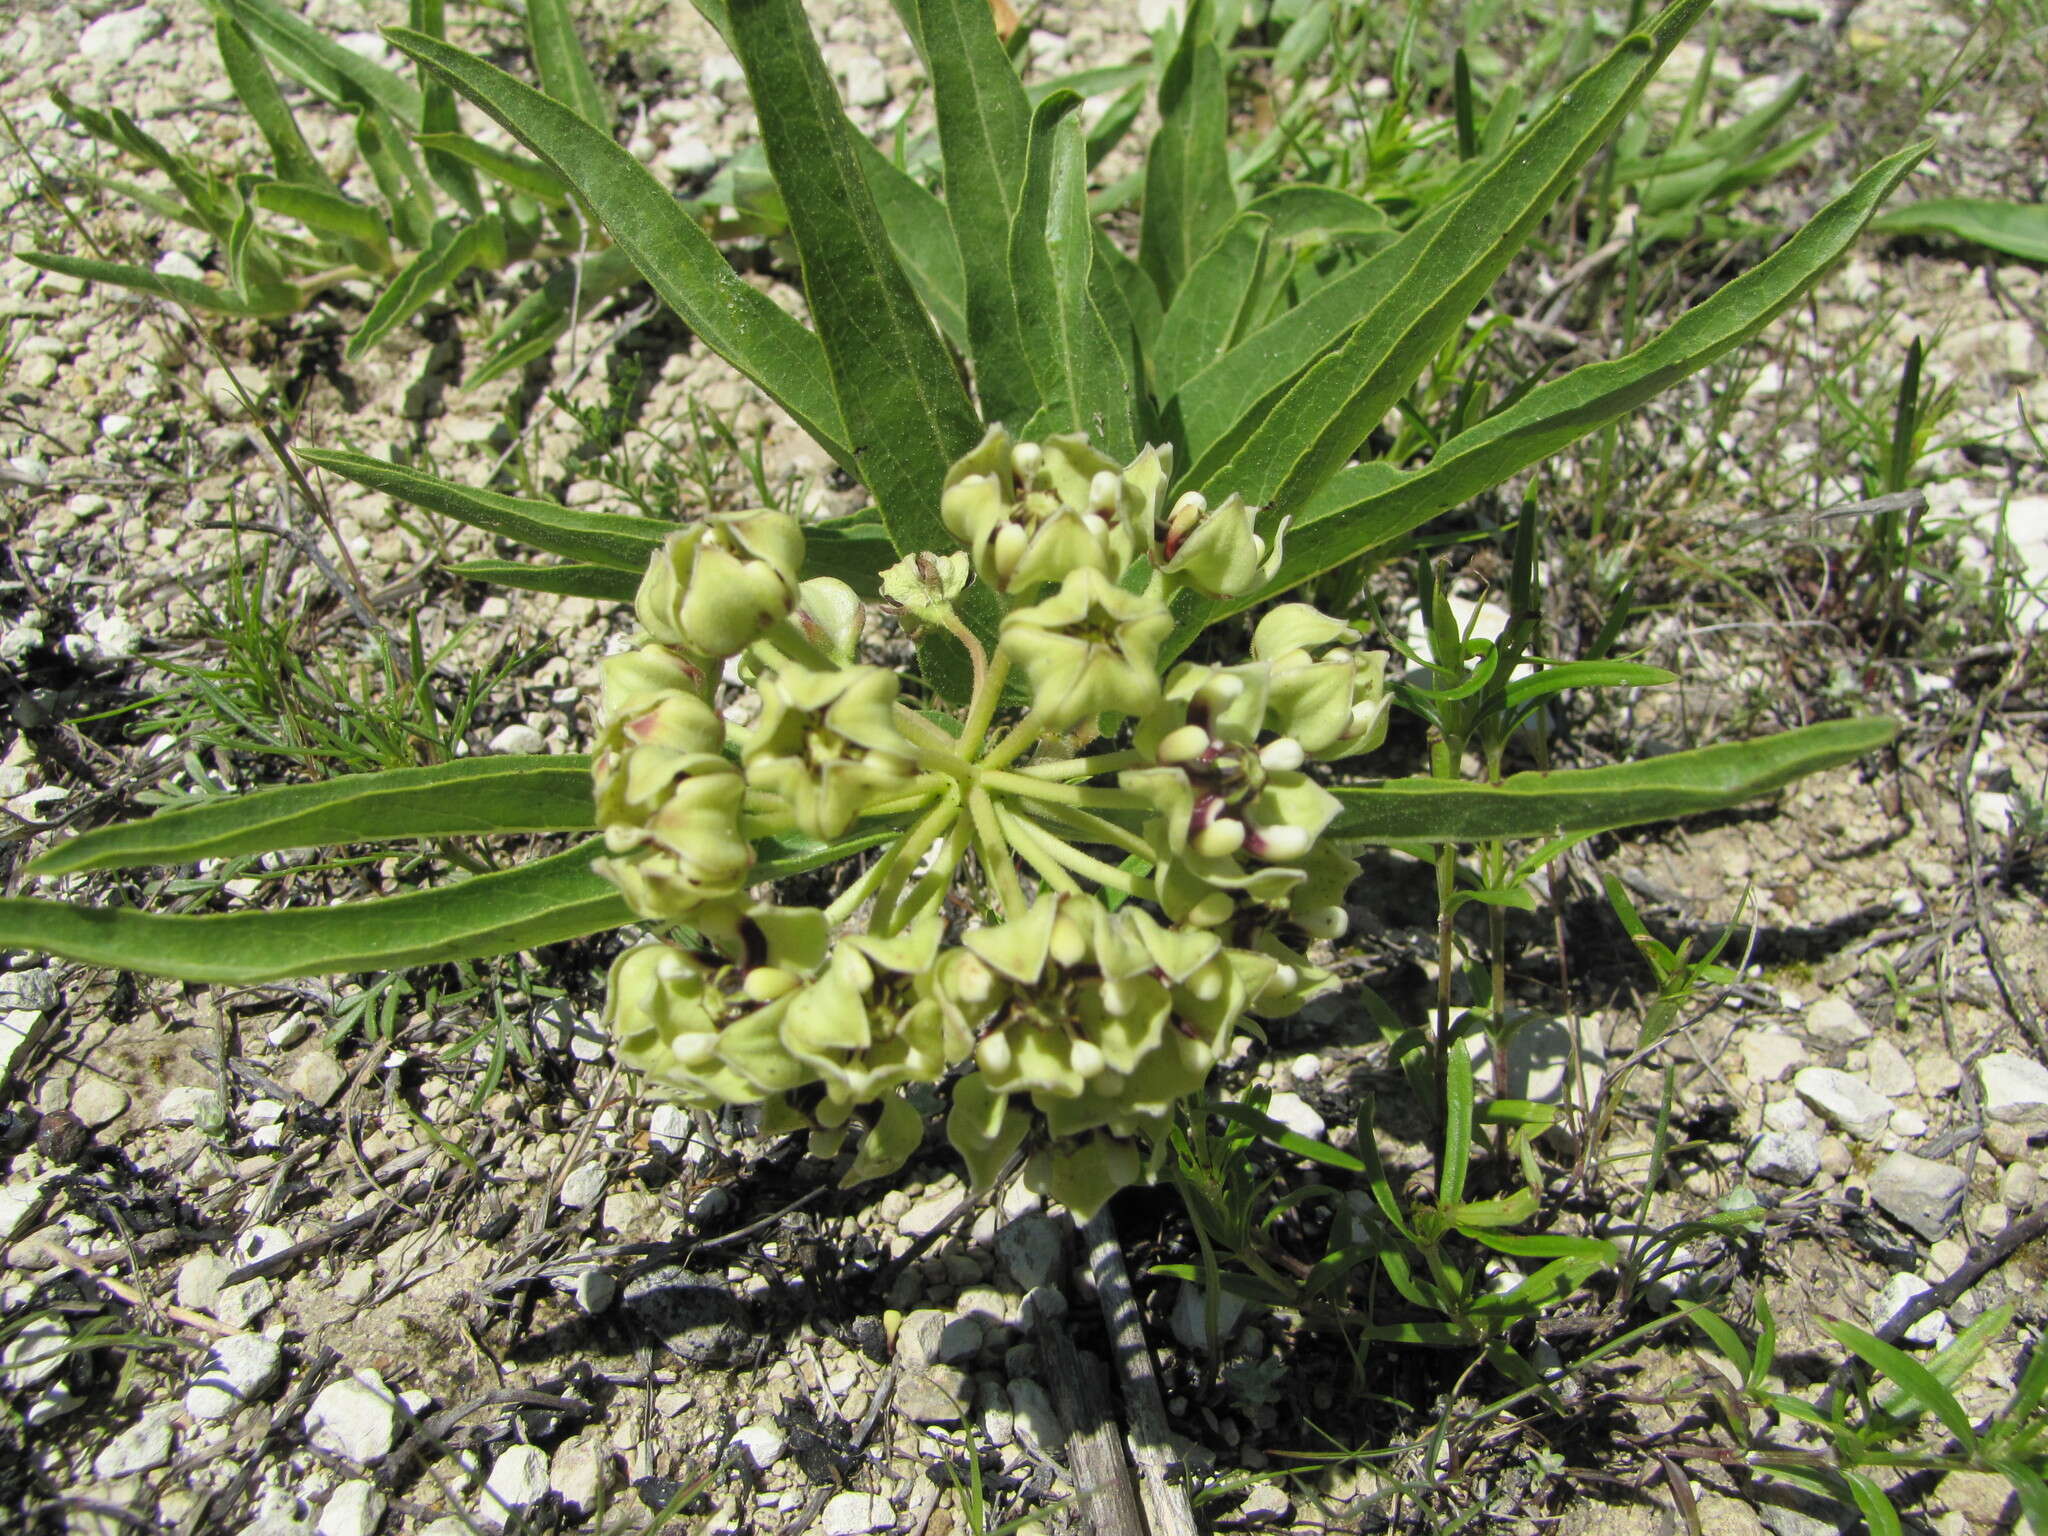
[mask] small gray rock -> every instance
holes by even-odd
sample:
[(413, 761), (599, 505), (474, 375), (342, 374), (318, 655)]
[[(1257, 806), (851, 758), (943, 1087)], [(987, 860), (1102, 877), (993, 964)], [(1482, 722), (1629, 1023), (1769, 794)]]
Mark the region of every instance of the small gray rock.
[(150, 1471), (167, 1463), (171, 1458), (173, 1447), (172, 1419), (176, 1411), (175, 1405), (160, 1405), (144, 1413), (138, 1421), (117, 1435), (94, 1457), (93, 1469), (96, 1476), (109, 1481)]
[(1929, 1242), (1944, 1237), (1958, 1216), (1967, 1182), (1962, 1172), (1952, 1167), (1905, 1151), (1890, 1153), (1872, 1172), (1870, 1183), (1871, 1198), (1877, 1207)]
[(220, 1289), (210, 1310), (215, 1318), (229, 1327), (241, 1331), (249, 1330), (261, 1316), (275, 1304), (275, 1291), (267, 1278), (257, 1278), (238, 1284), (226, 1286)]
[[(1186, 1349), (1207, 1351), (1208, 1346), (1207, 1317), (1207, 1300), (1203, 1287), (1184, 1281), (1180, 1286), (1168, 1325), (1176, 1338)], [(1246, 1302), (1224, 1290), (1217, 1298), (1217, 1332), (1219, 1344), (1227, 1343), (1236, 1329), (1245, 1311)]]
[(1876, 1036), (1868, 1046), (1865, 1073), (1871, 1087), (1884, 1096), (1895, 1099), (1916, 1093), (1917, 1081), (1912, 1065), (1895, 1042), (1884, 1036)]
[(1810, 1130), (1768, 1131), (1755, 1139), (1744, 1162), (1747, 1170), (1756, 1177), (1794, 1187), (1802, 1187), (1811, 1183), (1821, 1170), (1821, 1150), (1819, 1138)]
[(1810, 1054), (1804, 1042), (1788, 1032), (1780, 1029), (1769, 1029), (1746, 1034), (1742, 1037), (1739, 1048), (1746, 1074), (1754, 1084), (1779, 1083), (1810, 1061)]
[(1020, 1289), (1028, 1291), (1052, 1280), (1060, 1258), (1061, 1236), (1058, 1228), (1050, 1218), (1038, 1213), (1029, 1213), (1008, 1222), (997, 1232), (994, 1244), (997, 1256)]
[(2048, 1068), (2029, 1057), (2007, 1051), (1986, 1056), (1975, 1064), (1983, 1098), (1985, 1115), (1994, 1122), (2021, 1128), (2030, 1134), (2048, 1130)]
[(750, 1335), (746, 1306), (723, 1288), (703, 1284), (700, 1275), (676, 1266), (658, 1266), (627, 1277), (616, 1305), (630, 1314), (631, 1320), (656, 1334), (677, 1358), (694, 1365), (719, 1365), (729, 1362), (744, 1348)]
[(86, 62), (106, 67), (118, 67), (128, 63), (136, 52), (164, 29), (165, 19), (153, 8), (146, 5), (102, 15), (83, 30), (78, 40), (77, 51)]
[(396, 1442), (399, 1425), (399, 1404), (378, 1373), (365, 1369), (352, 1376), (329, 1384), (316, 1395), (305, 1414), (306, 1433), (313, 1446), (359, 1463), (370, 1463), (389, 1453)]
[(1795, 1075), (1793, 1082), (1795, 1091), (1829, 1123), (1863, 1140), (1874, 1139), (1886, 1129), (1891, 1115), (1891, 1104), (1858, 1076), (1836, 1069), (1809, 1066)]
[(558, 1192), (558, 1199), (561, 1205), (572, 1210), (583, 1210), (594, 1206), (602, 1199), (607, 1181), (607, 1170), (601, 1161), (591, 1161), (579, 1165), (564, 1178)]
[(1297, 1094), (1283, 1092), (1272, 1095), (1266, 1107), (1266, 1114), (1285, 1128), (1311, 1140), (1320, 1141), (1326, 1135), (1327, 1125), (1321, 1114)]
[(506, 1527), (519, 1514), (537, 1504), (549, 1491), (549, 1466), (546, 1454), (533, 1445), (515, 1445), (501, 1453), (493, 1465), (477, 1504), (477, 1516), (481, 1523), (494, 1529)]
[(605, 1430), (595, 1426), (563, 1442), (555, 1451), (549, 1466), (549, 1484), (561, 1501), (565, 1514), (573, 1520), (594, 1513), (601, 1498), (611, 1488), (612, 1458)]
[(157, 1106), (157, 1118), (163, 1125), (197, 1124), (209, 1127), (221, 1123), (223, 1110), (219, 1093), (212, 1088), (185, 1085), (171, 1088), (160, 1099)]
[[(1874, 1296), (1867, 1310), (1867, 1316), (1874, 1327), (1881, 1329), (1905, 1307), (1932, 1289), (1927, 1281), (1910, 1272), (1902, 1272), (1892, 1276)], [(1941, 1343), (1948, 1328), (1946, 1316), (1937, 1308), (1925, 1314), (1906, 1330), (1904, 1337), (1907, 1342), (1930, 1347)]]
[(782, 1430), (771, 1421), (764, 1419), (751, 1424), (734, 1434), (732, 1443), (756, 1471), (765, 1471), (780, 1461), (787, 1448), (787, 1440)]
[(38, 967), (9, 972), (0, 971), (0, 1012), (26, 1011), (45, 1012), (58, 1006), (60, 994), (54, 975), (48, 969)]
[(372, 1536), (385, 1514), (388, 1502), (386, 1495), (367, 1479), (351, 1479), (341, 1483), (334, 1489), (322, 1511), (317, 1526), (318, 1536)]
[(1008, 1386), (1015, 1432), (1046, 1456), (1063, 1461), (1066, 1449), (1064, 1431), (1049, 1396), (1040, 1384), (1028, 1378), (1011, 1379)]
[(1820, 999), (1808, 1009), (1805, 1021), (1806, 1032), (1812, 1039), (1828, 1045), (1847, 1047), (1863, 1043), (1871, 1037), (1871, 1027), (1847, 999), (1831, 996)]
[(245, 1404), (258, 1399), (276, 1387), (284, 1371), (281, 1345), (258, 1333), (243, 1333), (223, 1337), (213, 1345), (206, 1370), (184, 1395), (185, 1409), (196, 1419), (211, 1422), (229, 1418)]
[(129, 1096), (125, 1088), (102, 1076), (90, 1075), (77, 1084), (70, 1096), (70, 1110), (88, 1127), (97, 1130), (114, 1121), (128, 1106)]
[(326, 1050), (314, 1050), (300, 1057), (294, 1064), (285, 1085), (317, 1107), (327, 1107), (344, 1091), (348, 1082), (348, 1074), (337, 1059)]
[(546, 738), (537, 729), (523, 723), (517, 723), (504, 727), (492, 737), (487, 749), (495, 754), (536, 755), (545, 754), (547, 750)]
[(176, 1293), (178, 1304), (188, 1309), (211, 1313), (219, 1298), (225, 1278), (233, 1272), (234, 1266), (226, 1257), (210, 1252), (200, 1252), (187, 1259), (180, 1267), (176, 1284)]
[(15, 1390), (33, 1387), (48, 1381), (62, 1370), (68, 1360), (72, 1334), (68, 1326), (57, 1317), (36, 1317), (26, 1323), (0, 1351), (0, 1386)]
[(896, 1510), (887, 1499), (867, 1493), (847, 1491), (835, 1495), (826, 1502), (819, 1522), (826, 1536), (863, 1536), (869, 1532), (887, 1530), (895, 1524)]

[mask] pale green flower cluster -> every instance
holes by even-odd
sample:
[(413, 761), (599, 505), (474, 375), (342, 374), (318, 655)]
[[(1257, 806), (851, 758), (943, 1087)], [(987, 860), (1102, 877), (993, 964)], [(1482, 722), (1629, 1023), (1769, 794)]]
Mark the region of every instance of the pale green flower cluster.
[[(1373, 749), (1387, 732), (1384, 655), (1356, 650), (1357, 631), (1301, 603), (1274, 608), (1258, 624), (1248, 660), (1160, 669), (1177, 590), (1236, 597), (1269, 580), (1278, 562), (1237, 497), (1213, 508), (1194, 494), (1166, 506), (1171, 451), (1152, 447), (1121, 467), (1078, 437), (1015, 443), (998, 427), (948, 474), (939, 514), (963, 551), (915, 553), (883, 576), (886, 612), (908, 631), (951, 630), (974, 661), (974, 690), (963, 712), (911, 706), (896, 671), (857, 660), (867, 614), (851, 590), (835, 580), (802, 581), (802, 526), (775, 511), (714, 517), (674, 534), (652, 560), (635, 605), (645, 641), (604, 663), (594, 782), (607, 853), (597, 865), (660, 937), (622, 954), (611, 974), (607, 1014), (619, 1059), (661, 1091), (698, 1107), (762, 1104), (767, 1128), (808, 1128), (820, 1156), (852, 1144), (851, 1182), (894, 1172), (918, 1147), (944, 1087), (946, 1132), (980, 1186), (1021, 1154), (1028, 1182), (1084, 1213), (1150, 1168), (1177, 1100), (1199, 1089), (1245, 1017), (1287, 1014), (1330, 982), (1303, 950), (1344, 932), (1343, 894), (1358, 868), (1324, 840), (1339, 806), (1308, 766)], [(765, 847), (817, 864), (864, 859), (827, 908), (776, 906), (755, 862)], [(989, 654), (953, 609), (970, 580), (995, 593), (1003, 615)], [(735, 726), (714, 706), (731, 657), (756, 699)]]

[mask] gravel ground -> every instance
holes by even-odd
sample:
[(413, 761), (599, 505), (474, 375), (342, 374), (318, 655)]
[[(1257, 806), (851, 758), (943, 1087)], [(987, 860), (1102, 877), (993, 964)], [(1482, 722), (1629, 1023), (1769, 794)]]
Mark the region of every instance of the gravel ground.
[[(1020, 1190), (960, 1216), (960, 1179), (936, 1149), (891, 1186), (845, 1191), (798, 1147), (641, 1100), (610, 1064), (598, 1020), (602, 941), (372, 991), (374, 979), (238, 989), (181, 986), (0, 953), (0, 1318), (26, 1323), (0, 1355), (0, 1502), (27, 1530), (449, 1535), (474, 1529), (643, 1528), (671, 1504), (692, 1533), (942, 1533), (970, 1522), (951, 1480), (981, 1459), (990, 1516), (1077, 1529), (1066, 1443), (1033, 1333), (1050, 1325), (1106, 1353), (1065, 1223)], [(1599, 876), (1616, 873), (1660, 935), (1710, 938), (1739, 917), (1743, 978), (1696, 1009), (1624, 1095), (1597, 1164), (1561, 1194), (1562, 1230), (1599, 1230), (1650, 1160), (1660, 1062), (1674, 1066), (1674, 1149), (1643, 1220), (1662, 1229), (1755, 1197), (1760, 1236), (1694, 1238), (1646, 1276), (1636, 1322), (1691, 1294), (1776, 1312), (1786, 1390), (1814, 1389), (1839, 1356), (1823, 1318), (1879, 1325), (1922, 1288), (1974, 1279), (1908, 1335), (1924, 1353), (2002, 1302), (2017, 1318), (1956, 1386), (1970, 1413), (1991, 1412), (2047, 1318), (2048, 1246), (2010, 1242), (2048, 1200), (2048, 951), (2038, 868), (2048, 712), (2033, 640), (2048, 607), (2020, 592), (1992, 642), (1873, 661), (1842, 621), (1825, 525), (1780, 515), (1858, 498), (1813, 399), (1874, 320), (1894, 342), (1925, 333), (1958, 397), (1928, 494), (1956, 572), (1982, 582), (1998, 559), (2048, 583), (2048, 465), (2018, 423), (2048, 419), (2048, 288), (2039, 269), (1874, 239), (1756, 348), (1647, 412), (1643, 431), (1693, 437), (1725, 390), (1740, 390), (1708, 484), (1641, 487), (1639, 558), (1671, 548), (1635, 640), (1686, 681), (1665, 693), (1572, 706), (1559, 736), (1583, 761), (1638, 756), (1869, 707), (1906, 718), (1898, 747), (1751, 809), (1577, 850), (1551, 886), (1556, 916), (1515, 920), (1516, 988), (1533, 1012), (1508, 1065), (1516, 1097), (1586, 1092), (1630, 1062), (1651, 981), (1608, 916)], [(595, 602), (464, 585), (438, 567), (497, 547), (334, 482), (325, 526), (288, 493), (235, 396), (238, 382), (295, 443), (393, 454), (478, 484), (500, 463), (572, 505), (626, 509), (547, 388), (593, 407), (638, 377), (640, 419), (704, 458), (684, 505), (746, 503), (752, 475), (690, 412), (723, 419), (777, 495), (820, 517), (853, 509), (858, 493), (748, 384), (630, 293), (577, 326), (547, 379), (459, 387), (466, 361), (533, 274), (512, 268), (349, 366), (337, 343), (359, 295), (282, 324), (190, 328), (158, 305), (0, 262), (6, 368), (0, 417), (0, 675), (12, 721), (0, 726), (0, 870), (81, 829), (196, 791), (303, 776), (305, 762), (189, 745), (163, 713), (263, 540), (292, 649), (331, 656), (371, 691), (366, 634), (309, 550), (343, 548), (380, 626), (417, 630), (448, 691), (539, 646), (461, 734), (466, 752), (581, 750), (586, 678), (632, 620)], [(1454, 1475), (1422, 1455), (1317, 1466), (1298, 1453), (1406, 1441), (1488, 1393), (1423, 1351), (1373, 1354), (1362, 1395), (1342, 1351), (1291, 1315), (1224, 1308), (1223, 1359), (1211, 1359), (1201, 1294), (1145, 1272), (1193, 1256), (1184, 1216), (1163, 1192), (1118, 1207), (1175, 1438), (1215, 1527), (1417, 1531), (1481, 1505), (1497, 1530), (1629, 1533), (1674, 1529), (1657, 1444), (1707, 1433), (1702, 1361), (1674, 1329), (1573, 1382), (1575, 1414), (1462, 1444)], [(91, 166), (96, 151), (43, 98), (51, 85), (223, 158), (256, 153), (196, 8), (91, 5), (16, 15), (0, 43), (0, 103), (45, 168)], [(1436, 945), (1428, 878), (1388, 857), (1352, 892), (1355, 983), (1240, 1052), (1226, 1076), (1293, 1128), (1350, 1148), (1367, 1099), (1397, 1181), (1426, 1160), (1358, 988), (1415, 1007)], [(1728, 8), (1727, 89), (1759, 101), (1807, 67), (1844, 88), (1843, 132), (1754, 214), (1796, 216), (1913, 108), (1889, 97), (1964, 30), (1907, 2), (1847, 9), (1837, 44), (1806, 0)], [(671, 5), (591, 27), (632, 150), (689, 192), (750, 136), (738, 68), (691, 11)], [(1927, 191), (2038, 196), (2042, 128), (2020, 80), (1938, 113)], [(223, 910), (397, 889), (416, 872), (394, 859), (332, 868), (277, 860), (228, 878), (74, 882), (76, 895)], [(854, 116), (879, 136), (920, 102), (918, 69), (886, 3), (813, 8)], [(1805, 1536), (1854, 1518), (1697, 1459), (1688, 1484), (1705, 1531)], [(1030, 53), (1042, 74), (1130, 57), (1145, 38), (1122, 8), (1047, 7)], [(204, 238), (88, 195), (77, 201), (94, 238), (132, 260), (218, 263)], [(1917, 1491), (1916, 1518), (1945, 1536), (1996, 1528), (2003, 1492), (1956, 1480)], [(71, 248), (18, 151), (4, 162), (13, 245)], [(1543, 1345), (1565, 1356), (1620, 1329), (1628, 1299), (1578, 1296)], [(396, 10), (316, 1), (310, 16), (366, 51)], [(774, 250), (738, 246), (734, 260), (781, 303), (803, 306)], [(506, 50), (517, 28), (480, 9), (457, 41)], [(307, 113), (316, 154), (345, 153), (344, 123)]]

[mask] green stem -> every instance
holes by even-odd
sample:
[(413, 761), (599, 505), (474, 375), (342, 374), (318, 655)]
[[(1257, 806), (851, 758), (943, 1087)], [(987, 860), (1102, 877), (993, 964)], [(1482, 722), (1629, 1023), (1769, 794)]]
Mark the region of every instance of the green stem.
[(1048, 845), (1051, 841), (1023, 818), (998, 805), (993, 809), (998, 823), (1010, 840), (1016, 852), (1028, 862), (1045, 882), (1057, 890), (1076, 895), (1081, 894), (1081, 887), (1062, 866), (1062, 862)]
[(1033, 708), (1010, 728), (1009, 732), (982, 759), (981, 766), (984, 771), (1004, 769), (1027, 749), (1043, 738), (1044, 732), (1038, 721), (1037, 710)]
[(996, 817), (994, 804), (985, 788), (978, 784), (968, 791), (967, 804), (974, 823), (977, 849), (988, 876), (994, 886), (1006, 920), (1017, 920), (1028, 906), (1015, 866), (1014, 857)]
[(1041, 804), (1033, 807), (1033, 815), (1087, 841), (1106, 843), (1149, 862), (1156, 858), (1156, 850), (1140, 836), (1106, 818), (1085, 811), (1052, 804)]
[(1108, 753), (1029, 764), (1013, 771), (1035, 778), (1058, 780), (1098, 777), (1127, 768), (1142, 766), (1148, 761), (1144, 754), (1134, 749), (1124, 749)]
[(930, 900), (943, 894), (950, 887), (967, 849), (972, 831), (971, 819), (959, 818), (952, 825), (947, 835), (947, 842), (931, 865), (895, 906), (899, 926), (914, 921)]
[(1011, 669), (1009, 652), (999, 648), (985, 676), (978, 671), (969, 713), (959, 742), (959, 753), (971, 761), (983, 744)]
[(851, 883), (846, 890), (825, 909), (824, 918), (828, 927), (835, 927), (846, 920), (876, 888), (888, 866), (888, 861), (885, 857), (877, 860)]
[(1102, 810), (1148, 811), (1155, 808), (1152, 801), (1136, 792), (1106, 787), (1042, 781), (1022, 774), (984, 767), (980, 776), (981, 783), (991, 791), (998, 791), (1018, 797), (1069, 806)]
[(912, 867), (932, 841), (944, 834), (960, 810), (957, 795), (949, 790), (889, 851), (879, 863), (888, 873), (878, 879), (875, 894), (875, 908), (871, 926), (874, 932), (885, 935), (893, 931), (892, 922), (898, 894)]
[(905, 792), (865, 806), (860, 813), (862, 819), (876, 819), (915, 811), (931, 802), (935, 795), (940, 795), (957, 782), (955, 776), (931, 772), (918, 775), (909, 781)]
[(1043, 852), (1069, 869), (1128, 897), (1143, 898), (1150, 894), (1150, 886), (1131, 873), (1098, 859), (1075, 848), (1056, 837), (1047, 835), (1019, 814), (1012, 819), (1027, 827), (1041, 840)]

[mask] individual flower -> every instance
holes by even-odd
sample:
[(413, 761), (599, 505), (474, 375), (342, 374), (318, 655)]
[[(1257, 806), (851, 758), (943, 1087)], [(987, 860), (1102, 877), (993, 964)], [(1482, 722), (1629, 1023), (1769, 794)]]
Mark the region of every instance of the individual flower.
[(839, 665), (850, 665), (855, 659), (865, 620), (865, 608), (858, 594), (847, 583), (831, 577), (814, 577), (800, 583), (798, 603), (791, 618), (805, 638)]
[(778, 967), (749, 968), (684, 951), (666, 943), (647, 943), (628, 950), (614, 962), (608, 982), (605, 1017), (618, 1061), (686, 1103), (711, 1110), (727, 1104), (749, 1104), (797, 1089), (816, 1075), (783, 1048), (776, 1025), (799, 984), (790, 972)]
[(758, 682), (763, 711), (741, 757), (748, 786), (781, 798), (798, 828), (811, 836), (827, 840), (841, 835), (870, 805), (903, 788), (918, 771), (913, 751), (892, 718), (899, 684), (895, 673), (874, 666), (856, 666), (823, 673), (788, 664)]
[(784, 1048), (820, 1076), (829, 1102), (847, 1108), (872, 1101), (910, 1082), (938, 1080), (949, 1066), (942, 1010), (930, 984), (943, 933), (943, 920), (936, 909), (897, 935), (853, 934), (839, 939), (821, 973), (792, 1000), (779, 1025)]
[(949, 531), (970, 551), (975, 573), (998, 592), (1026, 593), (1082, 567), (1114, 580), (1123, 573), (1141, 548), (1142, 521), (1160, 453), (1150, 449), (1133, 464), (1138, 483), (1127, 483), (1126, 472), (1081, 437), (1053, 436), (1042, 443), (1012, 443), (1004, 428), (992, 425), (979, 446), (949, 468), (941, 498), (941, 516)]
[(1187, 585), (1211, 598), (1238, 597), (1275, 575), (1279, 567), (1284, 526), (1270, 546), (1254, 532), (1252, 511), (1236, 493), (1212, 509), (1204, 495), (1191, 491), (1178, 498), (1169, 514), (1148, 524), (1150, 559), (1172, 585)]
[(619, 888), (636, 914), (655, 920), (679, 920), (704, 902), (726, 899), (740, 892), (754, 855), (740, 825), (745, 786), (737, 769), (722, 754), (724, 724), (699, 695), (670, 688), (633, 689), (662, 674), (643, 649), (606, 663), (606, 692), (615, 696), (622, 710), (607, 720), (592, 760), (595, 809), (608, 854), (594, 866)]
[(1307, 757), (1326, 761), (1372, 750), (1385, 742), (1392, 702), (1385, 685), (1385, 653), (1355, 651), (1358, 631), (1306, 604), (1294, 603), (1277, 606), (1261, 619), (1253, 635), (1252, 656), (1271, 667), (1270, 727), (1298, 741)]
[(756, 510), (710, 516), (672, 534), (653, 555), (636, 597), (635, 610), (642, 626), (654, 639), (706, 658), (736, 655), (789, 614), (797, 601), (798, 577), (804, 558), (804, 536), (796, 519), (780, 511)]
[(1057, 593), (1040, 603), (1013, 611), (1001, 623), (1001, 643), (1030, 679), (1035, 707), (1048, 730), (1063, 730), (1108, 711), (1142, 717), (1159, 698), (1157, 650), (1172, 628), (1172, 619), (1161, 597), (1126, 592), (1092, 567), (1082, 566), (1068, 572)]

